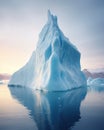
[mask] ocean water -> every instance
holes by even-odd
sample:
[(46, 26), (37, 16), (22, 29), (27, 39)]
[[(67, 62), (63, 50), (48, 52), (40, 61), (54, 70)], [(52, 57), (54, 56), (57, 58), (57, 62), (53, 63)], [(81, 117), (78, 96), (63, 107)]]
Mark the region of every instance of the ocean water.
[(0, 130), (104, 130), (104, 86), (99, 86), (86, 89), (85, 87), (73, 90), (66, 92), (45, 92), (35, 91), (31, 89), (27, 88), (19, 87), (13, 86), (15, 87), (9, 87), (6, 85), (0, 85)]

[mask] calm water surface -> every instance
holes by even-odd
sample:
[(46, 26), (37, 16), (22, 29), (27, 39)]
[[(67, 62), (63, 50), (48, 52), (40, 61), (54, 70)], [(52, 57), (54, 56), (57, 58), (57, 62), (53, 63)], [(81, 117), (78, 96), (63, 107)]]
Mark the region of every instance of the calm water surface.
[(28, 88), (18, 87), (9, 87), (6, 85), (0, 85), (0, 130), (104, 130), (104, 86), (102, 87), (97, 87), (91, 88), (87, 90), (86, 88), (81, 88), (74, 90), (73, 90), (66, 92), (47, 92), (49, 93), (36, 91)]

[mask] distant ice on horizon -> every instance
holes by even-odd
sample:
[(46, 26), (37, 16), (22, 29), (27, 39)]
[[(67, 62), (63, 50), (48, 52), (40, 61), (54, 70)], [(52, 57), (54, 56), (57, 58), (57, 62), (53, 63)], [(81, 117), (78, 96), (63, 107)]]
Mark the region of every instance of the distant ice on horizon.
[(87, 85), (90, 86), (104, 86), (104, 78), (94, 78), (94, 79), (90, 77), (89, 77), (87, 81)]

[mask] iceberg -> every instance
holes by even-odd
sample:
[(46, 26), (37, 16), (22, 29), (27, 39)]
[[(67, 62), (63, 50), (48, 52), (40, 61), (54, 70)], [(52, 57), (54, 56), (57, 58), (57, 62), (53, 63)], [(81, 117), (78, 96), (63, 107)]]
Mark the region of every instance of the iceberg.
[(89, 77), (87, 81), (87, 85), (90, 86), (104, 86), (104, 78), (93, 78)]
[(13, 74), (9, 82), (9, 85), (16, 85), (28, 87), (31, 87), (35, 89), (49, 91), (64, 91), (80, 87), (86, 85), (86, 79), (82, 71), (81, 72), (80, 59), (80, 55), (81, 55), (77, 48), (70, 42), (68, 38), (65, 37), (63, 33), (60, 29), (57, 22), (57, 16), (52, 15), (49, 10), (48, 13), (48, 21), (43, 28), (39, 36), (39, 40), (37, 44), (36, 50), (33, 52), (31, 57), (27, 64), (19, 70)]
[(88, 89), (90, 91), (103, 92), (104, 90), (104, 78), (93, 78), (89, 77), (87, 81)]

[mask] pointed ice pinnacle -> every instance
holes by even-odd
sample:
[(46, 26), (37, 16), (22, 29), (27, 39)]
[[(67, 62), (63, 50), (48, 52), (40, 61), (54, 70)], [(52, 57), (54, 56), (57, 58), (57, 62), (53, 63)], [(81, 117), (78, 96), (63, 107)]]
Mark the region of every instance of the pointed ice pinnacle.
[(48, 12), (48, 22), (52, 24), (56, 24), (57, 26), (57, 16), (53, 16), (50, 11), (49, 9)]
[(52, 15), (51, 14), (50, 10), (48, 10), (48, 20), (50, 21)]
[(57, 17), (52, 15), (49, 10), (48, 13), (48, 22), (43, 28), (39, 36), (39, 40), (37, 46), (36, 51), (34, 51), (30, 59), (27, 64), (18, 71), (13, 74), (9, 83), (9, 85), (17, 85), (29, 87), (33, 87), (35, 89), (53, 91), (63, 91), (75, 88), (77, 88), (86, 84), (86, 80), (84, 75), (82, 71), (81, 72), (80, 61), (80, 53), (76, 48), (75, 46), (71, 44), (67, 38), (65, 37), (63, 33), (59, 28), (57, 24)]

